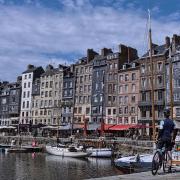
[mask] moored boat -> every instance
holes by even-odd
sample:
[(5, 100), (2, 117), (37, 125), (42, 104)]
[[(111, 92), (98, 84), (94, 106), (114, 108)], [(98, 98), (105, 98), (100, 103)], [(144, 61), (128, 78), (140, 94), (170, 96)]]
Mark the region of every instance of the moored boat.
[(90, 157), (100, 157), (103, 158), (101, 157), (108, 158), (112, 156), (112, 149), (110, 148), (97, 148), (89, 147), (91, 148), (87, 148), (86, 151), (89, 153), (91, 153)]
[(143, 154), (145, 155), (140, 155), (124, 157), (117, 159), (114, 161), (116, 167), (120, 168), (129, 169), (133, 170), (137, 172), (144, 171), (151, 169), (152, 159), (153, 158), (153, 154)]
[(59, 146), (48, 146), (47, 144), (46, 149), (47, 153), (58, 156), (70, 157), (77, 158), (84, 158), (89, 156), (90, 154), (91, 153), (85, 152), (74, 147), (67, 147), (63, 145)]

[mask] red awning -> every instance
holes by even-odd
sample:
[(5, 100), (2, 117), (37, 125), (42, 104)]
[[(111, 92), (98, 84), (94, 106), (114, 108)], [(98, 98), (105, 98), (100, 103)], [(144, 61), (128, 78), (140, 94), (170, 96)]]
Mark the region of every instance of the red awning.
[(117, 131), (124, 130), (129, 130), (127, 129), (131, 128), (132, 125), (115, 125), (110, 128), (108, 129), (111, 130)]

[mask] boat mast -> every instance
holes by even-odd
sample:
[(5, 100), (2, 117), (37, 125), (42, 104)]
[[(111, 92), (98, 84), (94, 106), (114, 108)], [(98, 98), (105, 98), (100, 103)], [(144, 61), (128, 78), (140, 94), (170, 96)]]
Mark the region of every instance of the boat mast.
[(170, 100), (171, 114), (171, 118), (173, 121), (173, 109), (174, 105), (173, 92), (173, 69), (172, 64), (171, 49), (171, 45), (169, 48), (169, 61), (170, 59), (169, 64), (169, 73), (170, 77), (169, 75), (170, 81)]
[(150, 10), (148, 10), (149, 18), (149, 52), (151, 67), (151, 90), (152, 106), (151, 110), (152, 112), (152, 120), (153, 136), (153, 141), (155, 141), (155, 110), (154, 103), (155, 105), (154, 98), (154, 69), (153, 64), (152, 49), (152, 39), (151, 24), (151, 17)]

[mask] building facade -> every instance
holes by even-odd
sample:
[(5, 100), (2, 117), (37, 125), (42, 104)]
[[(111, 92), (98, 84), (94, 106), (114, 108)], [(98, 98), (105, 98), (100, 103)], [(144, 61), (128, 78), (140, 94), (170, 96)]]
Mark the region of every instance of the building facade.
[(86, 118), (88, 122), (92, 122), (91, 113), (91, 103), (92, 79), (92, 75), (93, 61), (94, 57), (98, 54), (92, 49), (88, 49), (87, 52), (87, 57), (83, 58), (80, 59), (75, 65), (75, 98), (74, 115), (74, 119), (75, 123), (82, 123), (84, 122), (84, 118)]
[(32, 119), (31, 115), (32, 101), (32, 90), (33, 84), (37, 77), (38, 79), (40, 76), (44, 71), (42, 67), (36, 67), (33, 65), (28, 65), (27, 69), (26, 71), (22, 73), (22, 87), (21, 104), (20, 122), (22, 124), (30, 124)]
[[(166, 66), (166, 106), (169, 107), (171, 106), (171, 101), (170, 84), (170, 77), (172, 77), (172, 82), (173, 86), (172, 90), (173, 94), (173, 106), (174, 104), (173, 113), (173, 118), (178, 121), (180, 121), (180, 36), (174, 35), (173, 36), (171, 43), (169, 43), (171, 47), (169, 58), (167, 59)], [(172, 75), (170, 75), (171, 71), (170, 70), (170, 63), (172, 66)]]
[[(33, 119), (34, 124), (36, 122), (41, 124), (52, 125), (60, 125), (62, 122), (62, 105), (63, 75), (63, 69), (67, 67), (60, 65), (59, 64), (58, 68), (54, 68), (52, 65), (48, 65), (45, 70), (45, 72), (41, 74), (40, 79), (40, 93), (38, 93), (34, 96), (34, 100), (32, 104), (32, 110), (31, 112)], [(38, 87), (38, 82), (37, 85)]]
[(20, 113), (21, 101), (21, 77), (17, 77), (17, 82), (12, 83), (6, 82), (1, 83), (0, 88), (0, 125), (17, 125), (19, 122)]
[(118, 115), (117, 124), (137, 124), (138, 122), (138, 111), (139, 91), (139, 64), (135, 62), (131, 62), (133, 63), (125, 64), (124, 64), (122, 68), (119, 70), (118, 77), (118, 100), (117, 113)]
[[(128, 47), (124, 45), (120, 44), (119, 47), (119, 52), (113, 53), (114, 52), (110, 52), (106, 57), (107, 59), (106, 63), (107, 63), (106, 77), (105, 86), (105, 95), (107, 95), (105, 99), (106, 111), (106, 124), (117, 124), (119, 119), (118, 114), (119, 108), (118, 110), (119, 105), (118, 98), (118, 88), (119, 84), (118, 77), (119, 70), (122, 69), (124, 63), (129, 63), (133, 60), (137, 59), (138, 58), (137, 54), (137, 50), (131, 47)], [(108, 49), (104, 48), (103, 50), (102, 48), (102, 52), (105, 56)]]
[[(152, 49), (153, 47), (153, 57), (152, 55), (153, 61), (153, 76), (154, 89), (155, 115), (156, 125), (158, 124), (161, 119), (162, 121), (163, 115), (163, 113), (165, 105), (165, 93), (166, 95), (165, 88), (165, 65), (169, 50), (168, 51), (169, 46), (166, 40), (166, 44), (160, 46), (156, 45), (153, 44)], [(138, 103), (140, 110), (138, 123), (148, 126), (152, 126), (152, 106), (151, 85), (151, 77), (152, 79), (151, 72), (152, 72), (151, 67), (151, 63), (149, 53), (146, 53), (143, 57), (139, 59), (140, 69), (140, 96), (139, 103)], [(146, 128), (146, 133), (151, 136), (152, 134), (152, 128)]]
[(62, 101), (62, 123), (65, 124), (72, 124), (74, 119), (74, 101), (75, 82), (74, 69), (74, 65), (70, 65), (72, 66), (64, 70), (63, 79), (63, 84)]

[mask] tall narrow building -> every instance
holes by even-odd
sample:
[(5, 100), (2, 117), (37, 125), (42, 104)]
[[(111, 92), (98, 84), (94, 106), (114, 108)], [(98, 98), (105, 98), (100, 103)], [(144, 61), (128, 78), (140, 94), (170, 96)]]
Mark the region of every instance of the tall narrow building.
[(30, 124), (32, 121), (31, 113), (31, 109), (32, 103), (31, 105), (32, 99), (32, 91), (33, 83), (35, 82), (36, 78), (39, 78), (40, 76), (44, 71), (42, 67), (36, 67), (33, 65), (28, 65), (27, 70), (22, 73), (22, 88), (21, 105), (20, 122), (22, 124)]

